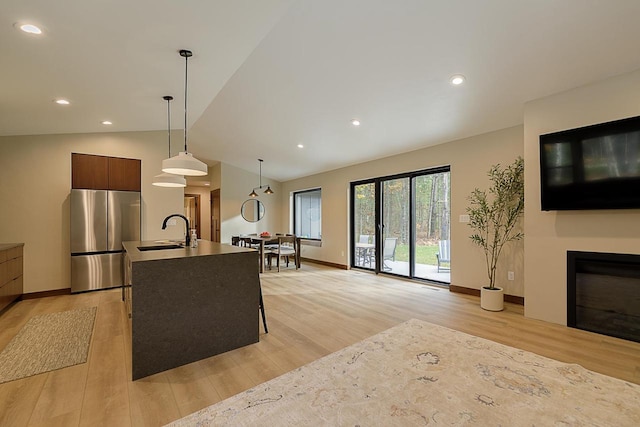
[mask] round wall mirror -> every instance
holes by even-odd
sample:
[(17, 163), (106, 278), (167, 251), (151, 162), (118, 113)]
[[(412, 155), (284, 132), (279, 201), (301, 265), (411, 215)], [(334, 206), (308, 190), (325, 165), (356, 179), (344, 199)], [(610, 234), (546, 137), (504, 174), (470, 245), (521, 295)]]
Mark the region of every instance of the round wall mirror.
[(250, 199), (245, 201), (242, 205), (241, 210), (241, 214), (244, 219), (249, 222), (256, 222), (260, 220), (264, 217), (265, 212), (265, 208), (263, 204), (258, 200), (254, 199)]

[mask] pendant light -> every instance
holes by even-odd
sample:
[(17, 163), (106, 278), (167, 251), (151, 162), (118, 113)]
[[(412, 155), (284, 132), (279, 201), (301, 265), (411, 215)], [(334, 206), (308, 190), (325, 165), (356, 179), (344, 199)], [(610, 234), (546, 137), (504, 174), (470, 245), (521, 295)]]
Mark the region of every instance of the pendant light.
[[(183, 176), (172, 174), (166, 173), (162, 173), (155, 176), (152, 185), (156, 186), (165, 187), (186, 187), (186, 180)], [(169, 157), (171, 157), (171, 127), (170, 106), (170, 102), (174, 98), (171, 96), (164, 96), (163, 99), (167, 101), (168, 133), (168, 139)]]
[[(260, 179), (259, 183), (259, 187), (255, 187), (249, 195), (249, 197), (255, 198), (259, 196), (256, 192), (256, 189), (261, 189), (264, 187), (261, 183), (261, 168), (263, 160), (264, 159), (258, 159), (260, 167), (260, 176), (259, 174)], [(264, 193), (269, 195), (274, 194), (273, 190), (271, 190), (269, 185), (265, 186), (267, 187)]]
[(192, 154), (187, 151), (187, 96), (188, 58), (192, 56), (192, 52), (188, 50), (180, 50), (179, 55), (185, 58), (185, 94), (184, 98), (185, 102), (184, 113), (184, 152), (181, 152), (176, 156), (163, 160), (162, 165), (162, 171), (171, 174), (193, 176), (202, 176), (207, 175), (207, 165), (194, 157)]

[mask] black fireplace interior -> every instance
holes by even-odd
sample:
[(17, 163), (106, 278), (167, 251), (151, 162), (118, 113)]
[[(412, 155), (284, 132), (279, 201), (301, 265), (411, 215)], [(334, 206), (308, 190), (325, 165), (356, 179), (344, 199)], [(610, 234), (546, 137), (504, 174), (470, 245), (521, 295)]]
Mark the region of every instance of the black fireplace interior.
[(633, 341), (640, 342), (640, 255), (567, 251), (567, 326)]

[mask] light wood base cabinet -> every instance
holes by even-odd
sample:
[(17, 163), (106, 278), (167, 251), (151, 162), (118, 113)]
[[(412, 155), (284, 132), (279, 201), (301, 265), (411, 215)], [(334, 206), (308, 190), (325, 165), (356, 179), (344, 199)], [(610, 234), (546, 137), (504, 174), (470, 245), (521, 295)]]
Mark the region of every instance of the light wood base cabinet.
[(0, 312), (15, 300), (21, 297), (23, 293), (23, 248), (24, 244), (0, 244)]

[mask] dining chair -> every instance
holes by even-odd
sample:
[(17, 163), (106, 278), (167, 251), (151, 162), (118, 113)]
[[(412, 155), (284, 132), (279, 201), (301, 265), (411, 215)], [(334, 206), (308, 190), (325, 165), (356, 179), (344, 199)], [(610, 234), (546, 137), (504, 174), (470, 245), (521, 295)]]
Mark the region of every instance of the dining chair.
[[(276, 243), (271, 242), (273, 243), (265, 243), (264, 247), (270, 249), (275, 249), (278, 245), (277, 241)], [(276, 233), (275, 236), (276, 238), (280, 236), (281, 236), (285, 235), (281, 233)], [(274, 240), (275, 242), (275, 239)]]
[(294, 257), (294, 263), (297, 271), (298, 267), (298, 263), (295, 261), (297, 253), (297, 240), (295, 235), (288, 236), (277, 236), (278, 243), (277, 247), (272, 248), (268, 249), (265, 248), (265, 254), (268, 254), (269, 258), (269, 266), (271, 266), (271, 259), (276, 256), (276, 260), (278, 271), (280, 273), (280, 258), (286, 258), (286, 264), (288, 268), (291, 255)]
[(250, 237), (240, 237), (240, 246), (251, 248), (255, 248), (260, 246), (255, 243), (254, 243), (252, 238)]
[(238, 236), (232, 236), (231, 244), (235, 246), (246, 247), (251, 247), (251, 239), (246, 237)]

